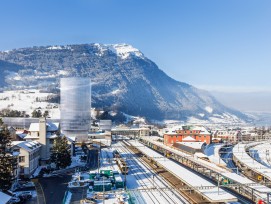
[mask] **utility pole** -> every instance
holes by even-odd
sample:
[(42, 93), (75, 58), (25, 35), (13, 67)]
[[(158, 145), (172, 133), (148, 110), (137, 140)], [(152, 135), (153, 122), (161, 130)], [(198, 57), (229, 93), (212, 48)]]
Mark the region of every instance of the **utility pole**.
[(105, 203), (105, 195), (104, 182), (104, 175), (103, 177), (103, 204)]
[(218, 196), (219, 194), (220, 183), (219, 178), (220, 180), (220, 175), (218, 173)]
[(126, 182), (127, 168), (127, 160), (125, 158), (125, 165), (126, 163), (125, 168), (125, 180), (124, 178), (125, 182), (124, 180), (125, 188), (125, 192), (126, 190), (126, 183), (128, 182)]

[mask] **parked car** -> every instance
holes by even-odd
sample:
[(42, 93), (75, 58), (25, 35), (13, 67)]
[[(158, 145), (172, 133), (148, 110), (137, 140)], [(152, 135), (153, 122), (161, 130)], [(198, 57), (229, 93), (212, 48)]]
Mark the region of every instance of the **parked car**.
[(24, 188), (31, 187), (35, 187), (35, 184), (32, 182), (28, 182), (23, 184), (22, 183), (22, 187), (26, 187)]
[(20, 199), (26, 201), (24, 200), (28, 200), (32, 198), (32, 193), (30, 191), (27, 191), (23, 192), (19, 194), (18, 195), (18, 196)]

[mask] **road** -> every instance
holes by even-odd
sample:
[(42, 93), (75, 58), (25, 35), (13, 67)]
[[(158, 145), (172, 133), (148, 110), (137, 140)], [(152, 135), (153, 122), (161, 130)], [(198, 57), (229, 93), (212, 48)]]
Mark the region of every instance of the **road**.
[(225, 163), (226, 163), (228, 168), (233, 170), (235, 173), (239, 174), (240, 172), (239, 173), (237, 167), (234, 163), (232, 159), (233, 155), (232, 154), (232, 147), (228, 147), (230, 148), (225, 148), (225, 149), (222, 155), (221, 156), (221, 157)]
[(66, 174), (68, 175), (63, 175), (54, 177), (46, 178), (39, 178), (38, 181), (42, 188), (45, 198), (45, 200), (46, 204), (53, 204), (62, 203), (63, 198), (67, 189), (68, 182), (70, 181), (72, 177), (71, 174)]

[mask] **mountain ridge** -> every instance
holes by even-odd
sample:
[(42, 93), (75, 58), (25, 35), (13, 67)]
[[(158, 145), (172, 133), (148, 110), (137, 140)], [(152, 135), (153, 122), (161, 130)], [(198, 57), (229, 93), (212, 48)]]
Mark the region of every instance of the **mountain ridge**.
[[(230, 118), (234, 121), (246, 120), (247, 116), (238, 111), (225, 107), (206, 91), (198, 89), (191, 85), (171, 78), (152, 61), (146, 57), (141, 51), (127, 44), (106, 44), (95, 43), (91, 44), (46, 46), (37, 46), (30, 48), (21, 48), (8, 51), (0, 52), (0, 67), (3, 73), (0, 83), (4, 87), (12, 89), (25, 88), (45, 88), (52, 89), (59, 86), (59, 77), (79, 76), (92, 78), (92, 103), (94, 107), (121, 111), (130, 115), (138, 115), (157, 120), (168, 119), (177, 119), (186, 120), (190, 117), (196, 117), (203, 120), (209, 120), (213, 118), (225, 119)], [(11, 65), (2, 67), (1, 62)], [(3, 83), (3, 76), (6, 81)], [(10, 66), (15, 66), (12, 70)]]

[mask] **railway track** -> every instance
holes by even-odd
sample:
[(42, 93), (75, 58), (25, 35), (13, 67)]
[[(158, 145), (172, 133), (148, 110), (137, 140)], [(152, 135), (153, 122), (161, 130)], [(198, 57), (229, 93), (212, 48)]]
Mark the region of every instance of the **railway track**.
[[(134, 167), (130, 169), (130, 172), (133, 172), (135, 177), (137, 181), (141, 186), (142, 187), (146, 189), (148, 189), (148, 185), (142, 181), (142, 176), (137, 175), (134, 169), (135, 169)], [(142, 172), (146, 171), (138, 164), (137, 163), (135, 160), (130, 159), (126, 161), (129, 166), (135, 166), (140, 169), (141, 169), (141, 173)], [(147, 193), (148, 197), (150, 198), (153, 203), (160, 203), (162, 204), (156, 197), (152, 191), (148, 192)], [(129, 153), (122, 147), (118, 147), (118, 150), (123, 153)], [(143, 176), (149, 180), (145, 172), (144, 174), (142, 174)], [(168, 201), (167, 198), (166, 200)]]
[[(239, 194), (231, 189), (226, 188), (221, 186), (221, 188), (222, 188), (226, 191), (230, 193), (236, 197), (237, 197), (240, 203), (249, 204), (253, 203), (252, 202), (252, 201), (246, 198), (242, 195)], [(189, 191), (184, 188), (177, 185), (175, 187), (174, 183), (172, 187), (179, 190), (187, 196), (186, 192)], [(206, 202), (198, 200), (194, 199), (193, 196), (194, 195), (188, 195), (188, 198), (186, 198), (190, 201), (192, 197), (192, 201), (194, 201), (194, 203), (206, 203)], [(168, 180), (171, 184), (171, 179), (167, 179), (167, 177), (166, 180)], [(137, 148), (132, 146), (131, 146), (132, 148), (137, 150)], [(241, 187), (237, 185), (236, 186), (235, 188)], [(206, 178), (206, 176), (203, 176), (203, 178)], [(196, 172), (199, 176), (200, 174)], [(190, 188), (192, 191), (194, 190)], [(207, 180), (209, 180), (208, 177)], [(170, 174), (169, 171), (168, 173)], [(174, 178), (177, 179), (179, 178)], [(189, 187), (188, 188), (189, 190)]]
[[(189, 188), (182, 187), (178, 186), (178, 183), (175, 179), (176, 186), (171, 183), (168, 178), (165, 178), (160, 172), (155, 172), (166, 179), (164, 180), (157, 177), (154, 178), (168, 187), (154, 187), (159, 186), (156, 181), (155, 184), (148, 173), (143, 172), (154, 172), (150, 161), (145, 161), (148, 158), (137, 155), (134, 151), (135, 148), (132, 145), (131, 147), (125, 146), (127, 144), (122, 144), (120, 142), (112, 148), (116, 149), (123, 154), (128, 157), (123, 156), (126, 160), (128, 166), (134, 165), (139, 171), (144, 173), (140, 176), (137, 175), (135, 176), (137, 180), (143, 188), (137, 190), (135, 189), (131, 189), (131, 193), (135, 194), (135, 199), (140, 203), (146, 203), (146, 196), (152, 201), (152, 203), (166, 203), (161, 201), (161, 197), (157, 202), (157, 197), (159, 198), (156, 193), (156, 198), (153, 193), (149, 196), (150, 192), (159, 192), (160, 196), (167, 197), (163, 199), (169, 203), (181, 203), (179, 202), (185, 199), (180, 199), (180, 201), (172, 201), (172, 194), (173, 196), (172, 190), (186, 192), (190, 192)], [(117, 166), (113, 167), (112, 163), (109, 162), (113, 160), (112, 155), (105, 150), (101, 155), (102, 157), (103, 163), (107, 164), (113, 170), (118, 170)], [(248, 204), (253, 203), (245, 199), (236, 192), (230, 192), (238, 198), (240, 203)], [(181, 196), (187, 196), (186, 199), (191, 203), (199, 203), (195, 200), (191, 199), (192, 194), (187, 195), (187, 194)], [(149, 183), (153, 183), (154, 184), (153, 187), (147, 186), (145, 182), (141, 183), (142, 178), (148, 179)], [(169, 180), (169, 183), (165, 184), (165, 180)], [(182, 201), (182, 203), (189, 203), (186, 201)], [(144, 168), (140, 166), (140, 162), (144, 167)], [(143, 197), (142, 193), (147, 195)], [(172, 186), (168, 186), (170, 182)], [(133, 171), (131, 167), (130, 172)], [(175, 178), (169, 178), (173, 180)], [(202, 202), (205, 203), (207, 202)]]
[[(111, 157), (111, 156), (104, 148), (104, 151), (101, 151), (102, 161), (103, 165), (100, 166), (105, 167), (105, 164), (107, 164), (108, 160), (109, 161), (109, 165), (107, 166), (106, 167), (108, 167), (112, 170), (116, 170), (118, 169), (114, 167), (113, 162), (113, 157)], [(143, 204), (147, 204), (144, 200), (144, 198), (141, 193), (135, 192), (132, 193), (136, 194), (136, 197), (135, 197), (138, 202), (138, 203)], [(110, 162), (111, 160), (111, 164)]]
[[(135, 154), (130, 149), (124, 146), (120, 147), (118, 147), (119, 151), (124, 153), (130, 156), (127, 160), (129, 165), (129, 166), (133, 165), (138, 169), (139, 169), (142, 174), (142, 176), (150, 182), (153, 186), (160, 194), (167, 202), (168, 203), (188, 203), (185, 199), (180, 197), (178, 193), (173, 191), (171, 188), (168, 188), (168, 190), (163, 190), (156, 187), (157, 186), (159, 186), (159, 183), (163, 185), (164, 186), (168, 186), (168, 184), (158, 177), (154, 177), (155, 173), (143, 159), (139, 157), (138, 158), (132, 157), (131, 157), (131, 154)], [(147, 188), (149, 187), (145, 184), (146, 183), (142, 184), (142, 177), (139, 176), (137, 179), (141, 184)], [(161, 203), (161, 201), (156, 198), (156, 202), (153, 203)], [(142, 164), (144, 165), (144, 169), (138, 162), (138, 161)], [(178, 200), (172, 198), (172, 195), (174, 195)], [(146, 170), (151, 173), (146, 173), (145, 174)], [(131, 171), (134, 168), (130, 168)], [(134, 174), (137, 176), (139, 175)], [(153, 179), (150, 178), (153, 177)]]

